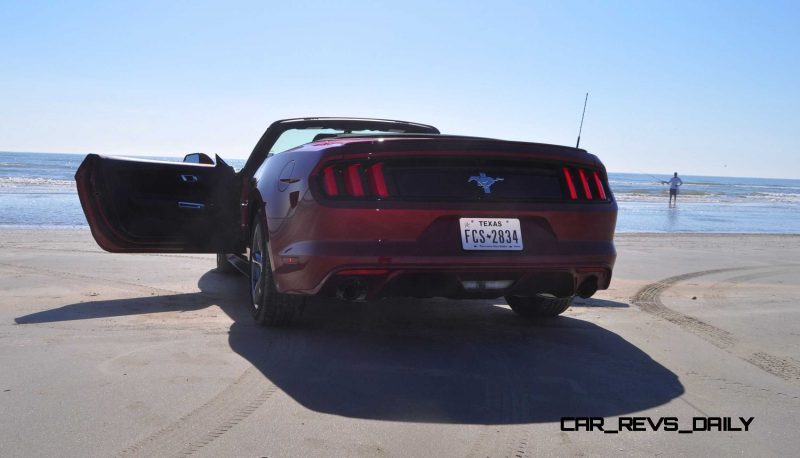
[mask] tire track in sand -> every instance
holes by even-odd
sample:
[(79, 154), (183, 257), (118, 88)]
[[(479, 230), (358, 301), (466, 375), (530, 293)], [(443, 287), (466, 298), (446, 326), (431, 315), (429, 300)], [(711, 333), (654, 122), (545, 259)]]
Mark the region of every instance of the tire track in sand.
[(0, 267), (4, 267), (17, 272), (40, 275), (45, 277), (54, 276), (98, 283), (103, 283), (121, 290), (128, 290), (145, 293), (174, 294), (186, 294), (183, 292), (145, 285), (128, 281), (116, 279), (110, 279), (88, 275), (84, 275), (76, 273), (42, 267), (37, 267), (21, 265), (9, 263), (0, 263)]
[(755, 351), (749, 351), (741, 345), (736, 337), (729, 332), (698, 319), (671, 309), (665, 306), (661, 300), (663, 292), (680, 282), (699, 277), (716, 274), (759, 269), (772, 269), (768, 272), (737, 276), (733, 278), (735, 283), (757, 278), (762, 278), (789, 270), (800, 266), (795, 264), (782, 266), (743, 267), (707, 270), (683, 274), (667, 278), (647, 285), (640, 289), (631, 299), (632, 303), (643, 310), (673, 323), (699, 336), (713, 345), (730, 353), (740, 358), (766, 372), (796, 384), (800, 384), (800, 363), (790, 358), (782, 358), (759, 350)]
[[(121, 457), (136, 456), (170, 456), (181, 457), (190, 456), (222, 435), (248, 417), (262, 405), (278, 390), (277, 386), (268, 381), (258, 369), (251, 366), (246, 370), (230, 385), (226, 387), (214, 397), (177, 420), (125, 449), (117, 455)], [(160, 294), (186, 294), (177, 291), (154, 287), (126, 281), (114, 280), (41, 267), (36, 267), (7, 263), (0, 263), (0, 267), (21, 273), (49, 276), (56, 276), (86, 281), (112, 284), (118, 288), (136, 291), (156, 292)]]
[(121, 457), (138, 456), (161, 456), (184, 457), (191, 455), (221, 436), (248, 417), (269, 399), (279, 389), (269, 381), (254, 367), (250, 367), (233, 383), (207, 402), (175, 421), (120, 452), (117, 456)]
[(726, 292), (738, 287), (740, 284), (763, 278), (767, 278), (786, 271), (785, 267), (784, 269), (775, 270), (771, 270), (747, 274), (737, 276), (724, 279), (711, 285), (706, 293), (704, 294), (704, 298), (717, 301), (726, 299), (727, 297)]
[(0, 248), (6, 248), (9, 250), (15, 250), (27, 252), (32, 251), (54, 252), (63, 253), (67, 251), (70, 253), (82, 253), (95, 254), (105, 256), (145, 256), (168, 257), (184, 259), (194, 259), (208, 261), (214, 264), (214, 259), (210, 257), (213, 253), (207, 254), (210, 255), (205, 257), (195, 255), (191, 253), (184, 254), (182, 253), (115, 253), (105, 251), (98, 249), (83, 249), (61, 248), (50, 248), (35, 246), (29, 246), (20, 244), (8, 245), (4, 245), (0, 244)]

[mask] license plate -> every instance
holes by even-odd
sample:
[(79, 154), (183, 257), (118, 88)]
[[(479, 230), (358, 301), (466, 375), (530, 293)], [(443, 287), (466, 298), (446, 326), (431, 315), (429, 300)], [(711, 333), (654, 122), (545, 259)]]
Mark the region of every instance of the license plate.
[(518, 251), (523, 249), (522, 235), (519, 220), (514, 218), (459, 218), (461, 234), (462, 246), (464, 250), (508, 250)]

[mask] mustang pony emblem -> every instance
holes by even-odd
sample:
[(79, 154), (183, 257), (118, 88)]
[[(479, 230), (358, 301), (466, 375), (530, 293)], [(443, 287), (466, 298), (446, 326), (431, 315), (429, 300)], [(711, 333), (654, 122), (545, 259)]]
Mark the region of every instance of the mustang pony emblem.
[(489, 194), (491, 191), (490, 189), (493, 184), (500, 181), (504, 181), (504, 178), (494, 178), (487, 176), (484, 172), (480, 172), (479, 176), (472, 176), (468, 179), (468, 183), (469, 182), (475, 181), (477, 185), (482, 187), (485, 193)]

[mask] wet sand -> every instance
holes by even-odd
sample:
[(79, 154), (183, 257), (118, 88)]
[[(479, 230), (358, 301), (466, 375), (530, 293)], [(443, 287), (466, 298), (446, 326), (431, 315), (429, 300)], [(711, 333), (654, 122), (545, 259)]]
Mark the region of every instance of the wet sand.
[[(120, 255), (101, 252), (86, 230), (0, 230), (0, 456), (166, 456), (480, 456), (696, 454), (792, 455), (800, 443), (796, 431), (800, 396), (800, 235), (621, 234), (617, 240), (619, 256), (611, 289), (577, 302), (559, 319), (533, 324), (516, 317), (502, 301), (389, 300), (360, 305), (315, 300), (298, 328), (277, 330), (258, 327), (249, 319), (246, 278), (215, 273), (211, 255)], [(561, 417), (604, 416), (607, 429), (621, 417), (676, 417), (690, 429), (693, 417), (741, 417), (754, 417), (749, 431), (697, 432), (688, 435), (664, 430), (641, 432), (560, 431)]]

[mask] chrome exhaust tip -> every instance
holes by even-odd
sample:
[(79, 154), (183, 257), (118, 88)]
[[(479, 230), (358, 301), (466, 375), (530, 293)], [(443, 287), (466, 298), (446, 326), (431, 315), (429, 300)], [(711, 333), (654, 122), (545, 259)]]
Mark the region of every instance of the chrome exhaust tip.
[(598, 289), (597, 277), (592, 276), (584, 280), (580, 285), (577, 290), (577, 295), (584, 299), (589, 298), (595, 294)]
[(348, 279), (341, 282), (337, 288), (336, 292), (336, 296), (338, 299), (351, 301), (366, 300), (367, 289), (365, 284), (360, 279)]

